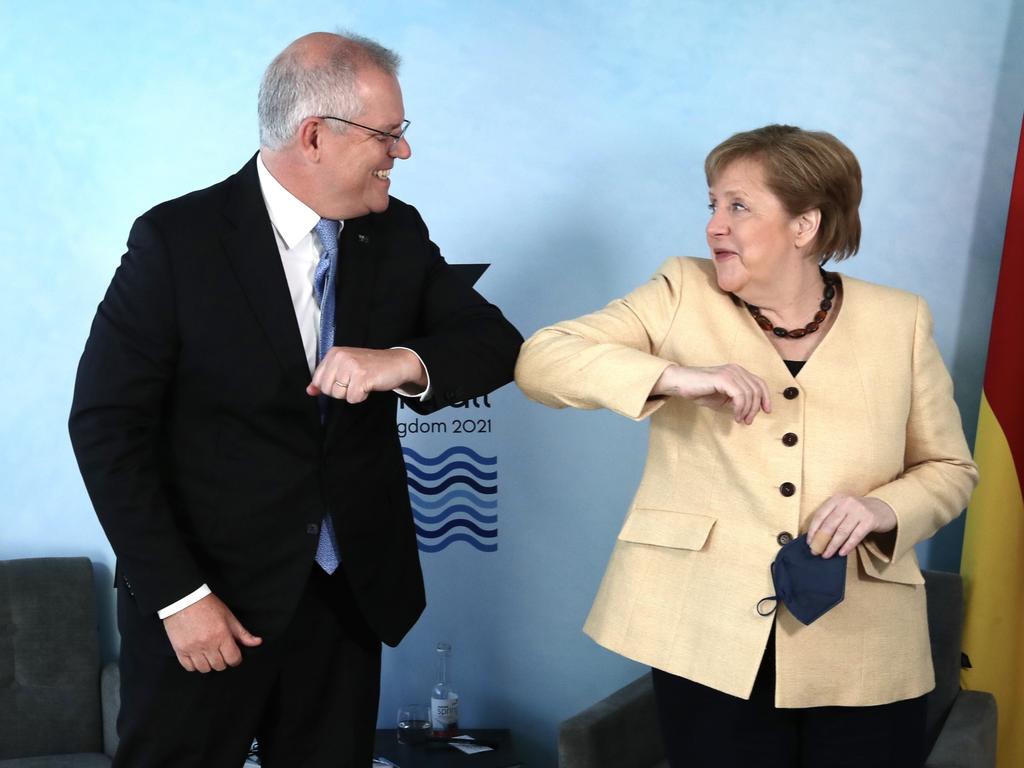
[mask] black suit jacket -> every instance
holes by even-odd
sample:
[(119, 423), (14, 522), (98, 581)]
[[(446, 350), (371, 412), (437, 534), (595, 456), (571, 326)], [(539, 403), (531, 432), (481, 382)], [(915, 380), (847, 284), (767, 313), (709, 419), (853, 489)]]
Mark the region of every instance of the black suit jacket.
[[(79, 368), (69, 426), (76, 456), (93, 504), (118, 560), (118, 585), (127, 588), (141, 614), (157, 622), (155, 612), (207, 583), (254, 634), (272, 636), (285, 627), (309, 576), (323, 516), (332, 515), (345, 572), (364, 617), (383, 642), (396, 645), (424, 608), (423, 587), (395, 418), (396, 394), (376, 392), (358, 406), (332, 401), (323, 424), (316, 399), (304, 393), (310, 376), (281, 260), (259, 185), (255, 156), (241, 171), (221, 183), (155, 207), (135, 221), (122, 261), (96, 314)], [(444, 262), (415, 209), (393, 198), (387, 211), (347, 221), (340, 238), (335, 345), (380, 348), (406, 346), (418, 352), (430, 373), (433, 395), (429, 402), (408, 404), (423, 413), (490, 391), (511, 380), (521, 336), (504, 318)]]

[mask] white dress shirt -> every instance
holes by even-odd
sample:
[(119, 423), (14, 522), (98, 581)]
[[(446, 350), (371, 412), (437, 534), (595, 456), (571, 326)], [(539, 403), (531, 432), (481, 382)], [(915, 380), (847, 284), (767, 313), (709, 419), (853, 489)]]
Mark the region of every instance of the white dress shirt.
[[(285, 274), (311, 376), (316, 367), (320, 332), (321, 311), (313, 289), (314, 271), (323, 251), (319, 236), (313, 231), (321, 217), (283, 187), (265, 166), (261, 153), (256, 163), (261, 192), (269, 214)], [(170, 605), (158, 611), (158, 617), (163, 620), (212, 593), (207, 584), (203, 584), (198, 589)], [(394, 390), (404, 396), (427, 400), (431, 393), (429, 371), (420, 359), (427, 377), (427, 385), (422, 393), (413, 393), (400, 389)], [(344, 226), (344, 220), (339, 225), (339, 235)]]

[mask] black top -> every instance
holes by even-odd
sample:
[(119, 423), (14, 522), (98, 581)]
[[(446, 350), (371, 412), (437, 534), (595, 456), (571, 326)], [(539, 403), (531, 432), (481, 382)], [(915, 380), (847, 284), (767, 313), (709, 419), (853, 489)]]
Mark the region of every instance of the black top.
[(798, 375), (803, 366), (805, 365), (806, 361), (783, 360), (785, 364), (794, 378)]

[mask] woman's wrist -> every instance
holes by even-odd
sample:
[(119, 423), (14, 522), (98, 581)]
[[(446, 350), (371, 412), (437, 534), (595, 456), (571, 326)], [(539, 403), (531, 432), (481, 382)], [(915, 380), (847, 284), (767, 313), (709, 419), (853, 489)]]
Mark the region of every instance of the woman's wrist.
[(672, 363), (667, 366), (655, 383), (649, 395), (649, 398), (665, 397), (678, 394), (678, 386), (676, 382), (676, 377), (681, 368), (678, 364)]

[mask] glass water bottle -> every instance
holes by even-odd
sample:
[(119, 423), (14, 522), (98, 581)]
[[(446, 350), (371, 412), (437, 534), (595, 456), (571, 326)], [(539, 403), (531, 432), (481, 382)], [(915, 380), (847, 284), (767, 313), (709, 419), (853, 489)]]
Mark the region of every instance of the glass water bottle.
[(448, 681), (448, 666), (452, 647), (447, 643), (439, 642), (436, 647), (438, 658), (438, 666), (437, 681), (431, 692), (431, 720), (432, 736), (440, 738), (446, 738), (456, 735), (458, 730), (458, 695), (451, 687)]

